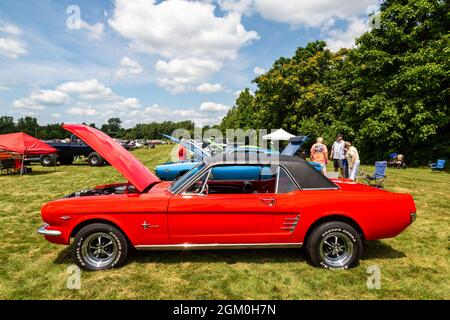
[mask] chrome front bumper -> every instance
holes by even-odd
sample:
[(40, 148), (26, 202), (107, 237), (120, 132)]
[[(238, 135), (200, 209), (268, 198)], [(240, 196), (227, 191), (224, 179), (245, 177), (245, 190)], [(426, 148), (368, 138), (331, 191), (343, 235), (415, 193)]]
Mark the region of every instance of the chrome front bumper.
[(45, 224), (37, 230), (37, 233), (46, 236), (60, 236), (62, 234), (61, 231), (53, 230), (48, 230), (46, 229), (50, 226), (47, 224)]

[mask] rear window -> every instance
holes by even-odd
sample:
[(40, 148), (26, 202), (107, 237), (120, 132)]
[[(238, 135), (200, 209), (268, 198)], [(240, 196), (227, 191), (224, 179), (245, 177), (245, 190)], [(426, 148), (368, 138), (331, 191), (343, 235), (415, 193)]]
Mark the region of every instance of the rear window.
[(280, 194), (290, 193), (290, 192), (298, 190), (298, 188), (291, 178), (289, 176), (285, 170), (284, 168), (280, 167), (279, 171), (278, 184), (277, 193)]
[(288, 162), (285, 164), (290, 173), (302, 190), (303, 189), (339, 189), (336, 185), (320, 172), (313, 168), (312, 166), (305, 162)]

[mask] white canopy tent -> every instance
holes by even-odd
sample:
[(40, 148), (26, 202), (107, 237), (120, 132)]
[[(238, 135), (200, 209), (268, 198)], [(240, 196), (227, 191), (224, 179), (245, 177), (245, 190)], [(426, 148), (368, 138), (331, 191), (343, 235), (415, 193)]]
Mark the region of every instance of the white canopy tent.
[(269, 134), (262, 137), (263, 140), (283, 141), (289, 141), (289, 139), (294, 137), (296, 136), (289, 133), (282, 129), (279, 129)]

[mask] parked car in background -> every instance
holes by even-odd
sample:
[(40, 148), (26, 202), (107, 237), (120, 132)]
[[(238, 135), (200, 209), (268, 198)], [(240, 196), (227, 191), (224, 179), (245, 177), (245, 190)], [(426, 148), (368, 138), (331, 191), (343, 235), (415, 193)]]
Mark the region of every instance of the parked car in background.
[[(167, 162), (157, 166), (155, 169), (156, 174), (161, 180), (170, 181), (177, 179), (182, 176), (198, 164), (203, 159), (211, 155), (208, 151), (199, 147), (198, 145), (192, 144), (187, 141), (182, 141), (173, 137), (165, 136), (169, 139), (184, 146), (186, 149), (191, 151), (194, 155), (194, 159), (174, 162)], [(227, 147), (222, 151), (229, 154), (236, 153), (261, 153), (269, 155), (276, 155), (280, 154), (279, 152), (274, 150), (262, 148), (255, 146), (250, 146), (242, 145), (240, 146), (233, 146)], [(308, 136), (298, 136), (290, 139), (288, 146), (282, 151), (280, 155), (286, 155), (293, 156), (300, 150), (304, 143), (308, 140)], [(316, 169), (320, 171), (321, 167), (311, 163), (314, 167)]]
[(88, 145), (73, 134), (70, 139), (62, 140), (58, 140), (46, 141), (47, 144), (57, 149), (57, 155), (43, 155), (39, 157), (40, 163), (44, 166), (53, 166), (58, 162), (62, 165), (71, 165), (74, 161), (75, 157), (81, 157), (81, 156), (86, 158), (90, 166), (102, 166), (106, 163), (104, 159), (94, 150)]
[(246, 159), (229, 154), (206, 158), (181, 178), (171, 183), (163, 182), (132, 155), (103, 132), (85, 125), (64, 125), (65, 128), (83, 139), (123, 175), (128, 182), (99, 186), (92, 189), (74, 193), (43, 206), (41, 213), (44, 224), (37, 232), (51, 242), (68, 246), (73, 238), (72, 254), (76, 265), (89, 270), (101, 270), (120, 266), (125, 262), (129, 249), (147, 250), (228, 249), (261, 248), (295, 248), (305, 247), (309, 260), (314, 266), (334, 269), (351, 267), (358, 264), (363, 248), (363, 241), (394, 237), (410, 225), (416, 218), (416, 207), (410, 194), (394, 193), (340, 179), (330, 180), (300, 158), (287, 156), (272, 157), (257, 153), (250, 154)]
[(152, 148), (152, 149), (156, 147), (154, 146), (166, 144), (163, 142), (165, 141), (159, 140), (148, 140), (147, 139), (146, 144), (148, 148)]

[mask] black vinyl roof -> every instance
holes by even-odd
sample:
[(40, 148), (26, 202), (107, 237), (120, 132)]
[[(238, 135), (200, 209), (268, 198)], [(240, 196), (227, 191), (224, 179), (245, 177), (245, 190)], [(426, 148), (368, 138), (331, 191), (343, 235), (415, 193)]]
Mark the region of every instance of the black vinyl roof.
[(210, 166), (214, 165), (280, 165), (287, 169), (298, 185), (303, 189), (339, 189), (336, 185), (320, 172), (318, 171), (303, 159), (298, 157), (281, 155), (279, 154), (270, 155), (258, 153), (231, 153), (229, 154), (221, 154), (211, 157), (205, 158), (205, 163)]

